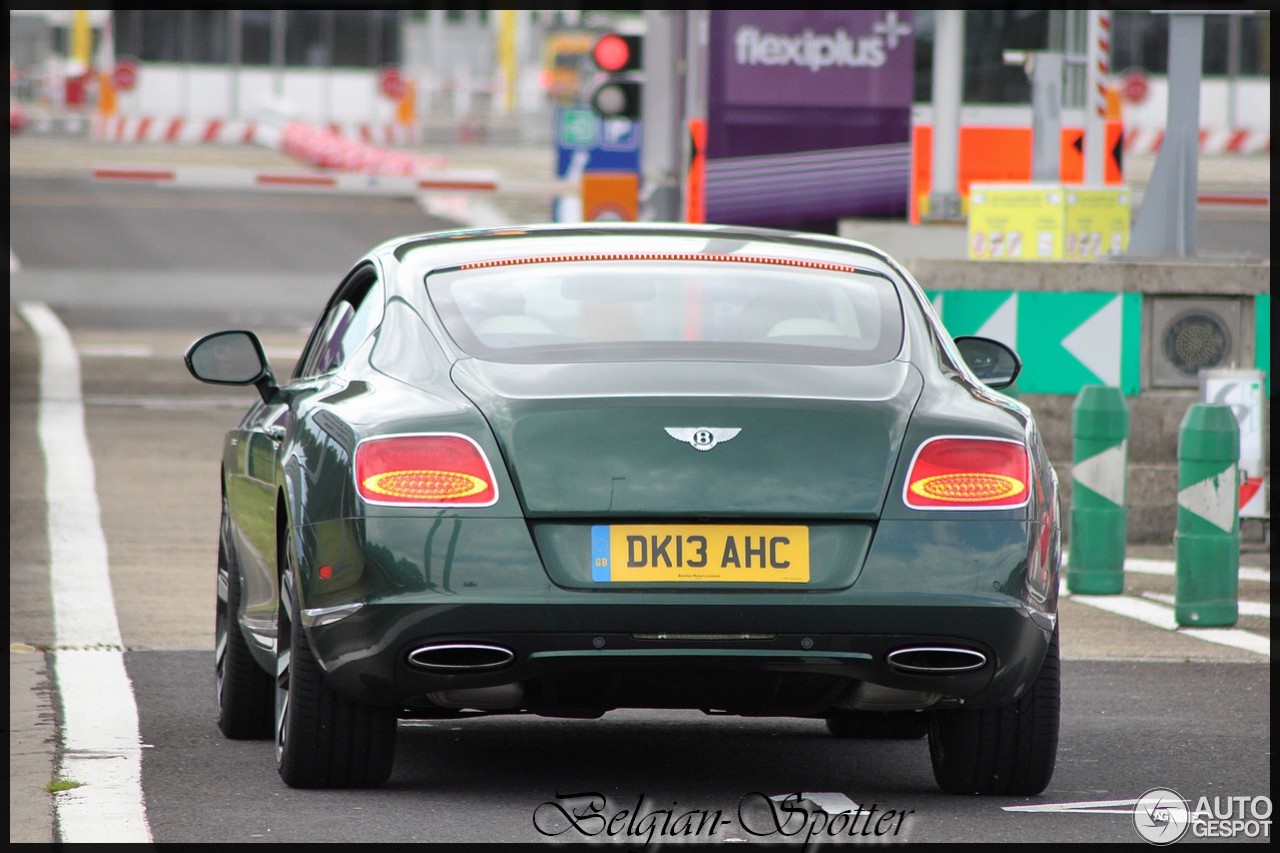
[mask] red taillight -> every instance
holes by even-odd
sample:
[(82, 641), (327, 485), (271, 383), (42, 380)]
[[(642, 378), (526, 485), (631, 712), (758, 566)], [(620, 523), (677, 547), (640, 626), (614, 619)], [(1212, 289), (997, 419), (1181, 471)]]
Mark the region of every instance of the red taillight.
[(987, 438), (940, 437), (925, 442), (919, 449), (911, 466), (904, 492), (904, 502), (913, 509), (984, 509), (1020, 507), (1028, 503), (1028, 455), (1023, 444), (1011, 440)]
[(492, 470), (482, 450), (471, 438), (455, 434), (424, 434), (392, 436), (365, 440), (358, 445), (355, 456), (355, 476), (357, 489), (362, 499), (375, 504), (430, 506), (489, 506), (496, 502), (497, 494)]

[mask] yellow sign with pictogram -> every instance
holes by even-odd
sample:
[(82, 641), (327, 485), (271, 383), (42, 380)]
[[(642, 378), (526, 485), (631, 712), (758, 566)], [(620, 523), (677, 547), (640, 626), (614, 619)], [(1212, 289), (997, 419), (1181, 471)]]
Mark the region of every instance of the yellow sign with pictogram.
[(1050, 260), (1064, 258), (1065, 203), (1063, 185), (1044, 183), (975, 183), (970, 185), (968, 212), (968, 257), (972, 259), (995, 260)]
[(1101, 257), (1122, 255), (1127, 251), (1131, 223), (1130, 193), (1127, 187), (1117, 188), (1089, 187), (1065, 187), (1066, 197), (1064, 255), (1068, 259), (1089, 260)]

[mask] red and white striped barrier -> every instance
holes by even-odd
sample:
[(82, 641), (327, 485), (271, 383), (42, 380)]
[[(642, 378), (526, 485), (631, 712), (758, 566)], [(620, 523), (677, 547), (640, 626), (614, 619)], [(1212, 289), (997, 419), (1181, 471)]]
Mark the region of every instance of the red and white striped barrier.
[[(271, 143), (264, 135), (268, 129), (261, 123), (248, 120), (105, 116), (94, 115), (91, 126), (91, 137), (100, 141), (240, 144)], [(423, 135), (420, 127), (391, 123), (332, 122), (323, 126), (326, 131), (341, 137), (372, 145), (406, 146), (420, 144)]]
[(410, 176), (445, 167), (446, 163), (443, 157), (421, 155), (392, 149), (380, 148), (363, 141), (346, 137), (332, 130), (291, 121), (280, 130), (277, 148), (283, 152), (315, 167), (367, 174)]
[(330, 132), (345, 138), (375, 145), (408, 146), (421, 144), (424, 135), (420, 127), (395, 123), (385, 124), (353, 123), (330, 122), (324, 125)]
[[(1199, 146), (1201, 153), (1221, 154), (1261, 154), (1270, 152), (1270, 134), (1249, 130), (1227, 131), (1202, 130), (1199, 139)], [(1124, 149), (1126, 153), (1153, 154), (1158, 151), (1163, 140), (1165, 132), (1163, 128), (1155, 129), (1131, 128), (1125, 130)]]
[(91, 137), (96, 140), (122, 142), (206, 143), (228, 144), (253, 144), (259, 141), (260, 129), (258, 123), (253, 121), (212, 119), (198, 120), (175, 118), (165, 119), (94, 115), (91, 127)]
[(144, 166), (103, 166), (93, 168), (92, 177), (97, 180), (119, 182), (138, 182), (152, 185), (188, 188), (310, 190), (411, 197), (423, 192), (494, 192), (500, 187), (497, 172), (487, 170), (443, 170), (422, 173), (415, 176), (309, 172), (269, 171), (229, 167), (186, 166), (167, 168)]

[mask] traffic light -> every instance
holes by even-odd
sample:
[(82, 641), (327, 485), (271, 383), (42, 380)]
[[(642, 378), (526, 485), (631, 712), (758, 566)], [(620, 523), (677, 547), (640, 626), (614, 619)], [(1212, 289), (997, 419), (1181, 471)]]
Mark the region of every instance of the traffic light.
[(642, 36), (608, 32), (597, 38), (591, 49), (591, 58), (599, 72), (598, 79), (593, 86), (589, 100), (592, 109), (603, 118), (618, 118), (638, 120), (641, 112), (642, 70)]

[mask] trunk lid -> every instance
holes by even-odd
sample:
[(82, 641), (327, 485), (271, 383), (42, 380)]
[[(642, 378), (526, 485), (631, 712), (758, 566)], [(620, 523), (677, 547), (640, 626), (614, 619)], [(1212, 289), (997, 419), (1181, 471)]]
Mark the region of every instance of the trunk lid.
[(514, 364), (465, 359), (454, 365), (453, 380), (489, 421), (523, 507), (528, 517), (695, 518), (751, 517), (781, 519), (875, 519), (882, 509), (908, 421), (923, 386), (917, 371), (906, 363), (854, 366), (705, 362), (660, 362), (557, 364)]

